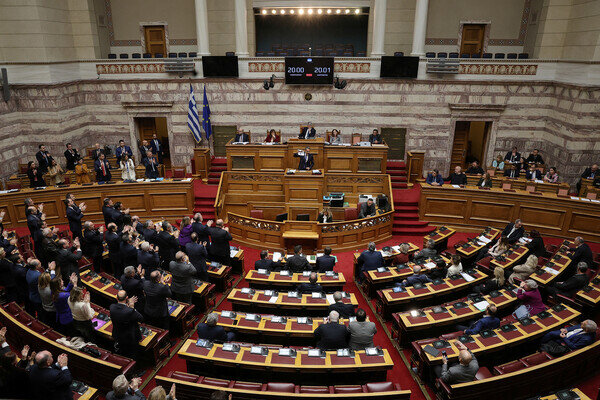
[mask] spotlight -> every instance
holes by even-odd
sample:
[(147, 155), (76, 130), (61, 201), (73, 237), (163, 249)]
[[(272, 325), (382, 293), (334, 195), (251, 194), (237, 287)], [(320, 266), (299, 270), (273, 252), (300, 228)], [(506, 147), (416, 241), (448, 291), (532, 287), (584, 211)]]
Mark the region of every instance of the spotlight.
[(262, 12), (263, 15), (267, 14), (267, 10), (263, 9)]
[(338, 76), (337, 78), (336, 76), (336, 82), (335, 80), (334, 86), (336, 89), (343, 90), (347, 85), (347, 81), (345, 80), (340, 81)]
[(323, 10), (322, 12), (322, 9), (318, 9), (317, 12), (319, 15), (322, 14)]
[(332, 10), (331, 9), (327, 9), (327, 14), (331, 14), (332, 12)]
[(347, 8), (345, 11), (346, 14), (349, 14), (350, 12), (349, 8), (348, 10)]
[(312, 14), (311, 15), (313, 14), (313, 9), (308, 9), (308, 14)]
[(295, 14), (295, 10), (293, 9), (291, 9), (290, 12), (290, 14)]
[(340, 8), (339, 10), (338, 8), (336, 11), (336, 14), (340, 14), (341, 12)]
[(360, 13), (360, 9), (355, 9), (355, 14), (359, 14)]
[(272, 14), (276, 14), (277, 12), (274, 8), (271, 12)]
[(305, 14), (304, 13), (304, 11), (301, 7), (301, 9), (299, 9), (298, 13), (301, 15)]
[(280, 12), (281, 14), (285, 14), (287, 12), (283, 9), (281, 9)]
[(263, 88), (268, 91), (269, 89), (269, 81), (267, 80), (266, 79), (263, 83)]

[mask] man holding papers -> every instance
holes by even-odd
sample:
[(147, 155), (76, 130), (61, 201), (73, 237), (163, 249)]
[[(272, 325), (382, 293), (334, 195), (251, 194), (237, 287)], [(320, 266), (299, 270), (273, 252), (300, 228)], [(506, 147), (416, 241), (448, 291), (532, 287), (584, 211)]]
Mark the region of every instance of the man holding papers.
[(307, 147), (304, 151), (300, 150), (296, 153), (295, 152), (294, 157), (296, 157), (300, 158), (299, 163), (298, 170), (310, 170), (313, 168), (314, 164), (314, 159), (312, 154), (310, 154), (310, 149), (311, 148)]

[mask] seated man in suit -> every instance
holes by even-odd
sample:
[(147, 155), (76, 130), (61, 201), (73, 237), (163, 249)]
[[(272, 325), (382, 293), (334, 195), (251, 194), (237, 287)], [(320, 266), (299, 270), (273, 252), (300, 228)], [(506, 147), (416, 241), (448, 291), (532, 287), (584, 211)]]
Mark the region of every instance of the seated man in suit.
[(356, 321), (349, 322), (347, 330), (350, 336), (349, 343), (349, 347), (354, 350), (363, 350), (366, 348), (374, 347), (373, 338), (377, 331), (375, 323), (370, 321), (366, 321), (366, 311), (359, 307), (356, 312)]
[(482, 167), (480, 166), (478, 161), (476, 160), (474, 161), (473, 161), (470, 167), (466, 170), (466, 174), (483, 175), (484, 173), (484, 171)]
[(206, 318), (206, 322), (198, 324), (197, 331), (199, 339), (203, 339), (211, 341), (222, 342), (229, 342), (235, 340), (235, 334), (232, 332), (226, 332), (224, 327), (217, 325), (218, 319), (218, 315), (214, 313), (210, 313)]
[(460, 166), (456, 166), (454, 172), (450, 174), (450, 176), (446, 179), (453, 185), (466, 185), (467, 183), (467, 175), (462, 172), (462, 168)]
[(509, 244), (513, 245), (522, 237), (525, 231), (521, 220), (517, 219), (514, 223), (509, 223), (504, 229), (501, 235), (507, 237)]
[(365, 218), (376, 215), (376, 208), (374, 202), (372, 198), (369, 198), (367, 201), (362, 203), (360, 207), (359, 218)]
[(334, 311), (338, 313), (341, 318), (348, 318), (355, 315), (354, 306), (351, 304), (345, 304), (342, 300), (343, 297), (341, 292), (337, 291), (333, 295), (334, 303), (328, 307), (329, 312)]
[(435, 248), (435, 241), (431, 239), (429, 239), (427, 243), (427, 246), (420, 251), (414, 254), (413, 259), (416, 260), (420, 259), (424, 260), (426, 259), (435, 257), (437, 255), (437, 251)]
[(594, 180), (599, 177), (600, 177), (600, 172), (598, 164), (594, 163), (591, 167), (587, 167), (581, 175), (580, 178), (577, 183), (577, 192), (579, 192), (581, 188), (582, 183), (582, 179)]
[(529, 182), (530, 181), (542, 180), (542, 175), (540, 171), (538, 170), (534, 164), (531, 164), (526, 174), (526, 178)]
[(300, 158), (299, 163), (298, 170), (310, 170), (313, 168), (314, 164), (314, 160), (313, 156), (310, 152), (310, 147), (305, 147), (307, 148), (303, 151), (299, 151), (292, 156)]
[(369, 136), (369, 142), (372, 144), (380, 144), (384, 141), (383, 140), (377, 129), (373, 129), (373, 133)]
[(571, 264), (576, 265), (581, 262), (585, 262), (587, 266), (593, 266), (593, 256), (592, 252), (590, 248), (581, 236), (579, 236), (574, 239), (575, 249), (573, 253), (569, 256), (571, 260)]
[(584, 321), (579, 325), (571, 326), (549, 332), (542, 337), (541, 344), (542, 342), (541, 349), (554, 356), (564, 354), (572, 350), (576, 350), (584, 347), (594, 342), (597, 328), (597, 323), (589, 319)]
[(539, 153), (539, 149), (534, 149), (531, 154), (527, 157), (526, 162), (530, 164), (537, 164), (541, 165), (545, 164), (543, 159)]
[(67, 399), (72, 398), (72, 394), (70, 386), (72, 381), (72, 377), (68, 367), (68, 357), (64, 352), (58, 356), (56, 364), (54, 363), (52, 355), (49, 351), (41, 351), (35, 355), (34, 362), (36, 363), (31, 367), (29, 375), (30, 386), (34, 399)]
[(509, 163), (519, 163), (521, 159), (521, 154), (517, 151), (517, 147), (513, 147), (512, 150), (505, 155), (504, 160), (505, 161)]
[(446, 278), (447, 274), (447, 271), (446, 262), (442, 260), (438, 260), (436, 263), (436, 268), (431, 269), (427, 273), (430, 279), (434, 280), (437, 279), (442, 279)]
[(504, 171), (504, 175), (505, 177), (514, 178), (518, 178), (520, 173), (518, 166), (515, 164), (510, 164)]
[(485, 313), (483, 317), (476, 321), (472, 323), (469, 327), (463, 326), (457, 326), (457, 330), (463, 330), (465, 335), (474, 335), (480, 333), (481, 331), (498, 328), (500, 325), (500, 319), (496, 317), (497, 307), (492, 304), (486, 307)]
[(94, 168), (96, 173), (96, 178), (97, 182), (106, 182), (111, 180), (110, 164), (105, 158), (105, 156), (102, 152), (97, 159), (94, 164)]
[(327, 271), (332, 271), (336, 263), (336, 257), (331, 256), (332, 248), (328, 246), (324, 248), (324, 255), (317, 257), (316, 262), (316, 268), (319, 273), (324, 273)]
[(313, 126), (312, 122), (309, 122), (307, 127), (304, 127), (299, 135), (298, 139), (311, 139), (315, 138), (316, 134), (316, 131)]
[(433, 281), (424, 273), (424, 268), (416, 264), (413, 268), (413, 274), (409, 276), (401, 282), (397, 283), (396, 282), (396, 286), (403, 288), (409, 286), (413, 286), (417, 283), (426, 284)]
[(130, 158), (134, 156), (133, 155), (131, 148), (128, 146), (126, 146), (124, 140), (119, 140), (119, 144), (117, 148), (115, 150), (115, 155), (118, 163), (119, 161), (120, 163), (122, 155), (127, 154)]
[(309, 294), (314, 292), (318, 292), (320, 293), (324, 291), (322, 286), (321, 285), (317, 283), (318, 277), (317, 273), (315, 272), (311, 272), (308, 283), (302, 283), (297, 287), (297, 291), (301, 294)]
[(461, 342), (457, 340), (455, 344), (459, 352), (458, 362), (449, 367), (447, 357), (442, 355), (442, 366), (437, 366), (434, 370), (435, 375), (441, 378), (442, 381), (449, 385), (473, 381), (479, 368), (479, 365), (477, 360), (471, 351)]
[(147, 179), (155, 179), (159, 177), (158, 162), (154, 155), (153, 155), (149, 149), (146, 153), (146, 157), (144, 158), (143, 162), (145, 166), (145, 175)]
[(360, 268), (360, 273), (358, 279), (361, 280), (363, 279), (363, 274), (371, 270), (376, 270), (376, 269), (384, 266), (385, 262), (382, 255), (380, 251), (376, 251), (376, 246), (374, 242), (370, 242), (367, 250), (363, 251), (357, 260), (358, 265)]
[(286, 269), (290, 270), (293, 273), (302, 273), (303, 271), (307, 271), (311, 269), (308, 261), (302, 253), (302, 246), (297, 244), (294, 248), (294, 255), (287, 259), (286, 265)]
[(276, 263), (272, 261), (272, 260), (268, 258), (268, 251), (266, 250), (261, 250), (260, 255), (260, 259), (255, 262), (255, 270), (261, 269), (265, 269), (269, 272), (278, 270), (280, 267), (279, 263)]
[(234, 142), (240, 143), (244, 142), (250, 142), (249, 135), (243, 131), (242, 130), (238, 130), (234, 139)]
[(585, 287), (589, 283), (589, 279), (587, 275), (588, 265), (584, 262), (579, 262), (577, 265), (577, 273), (563, 282), (556, 282), (552, 285), (546, 288), (549, 295), (556, 295), (558, 294), (572, 298), (578, 291)]
[(348, 334), (346, 326), (339, 324), (339, 320), (340, 316), (337, 311), (331, 311), (327, 320), (327, 322), (320, 325), (315, 329), (314, 334), (317, 347), (322, 350), (335, 350), (349, 347), (348, 346)]

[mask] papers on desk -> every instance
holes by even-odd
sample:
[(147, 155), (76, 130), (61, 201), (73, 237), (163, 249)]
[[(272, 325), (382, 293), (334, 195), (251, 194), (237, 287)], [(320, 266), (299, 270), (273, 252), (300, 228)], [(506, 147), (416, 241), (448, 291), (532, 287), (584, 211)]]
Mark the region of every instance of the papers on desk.
[(269, 299), (269, 303), (276, 303), (278, 299), (278, 296), (273, 296)]
[(279, 252), (274, 252), (273, 255), (273, 262), (277, 262), (281, 260), (282, 256), (283, 255)]
[(257, 272), (259, 274), (265, 275), (269, 275), (269, 272), (265, 269), (258, 269)]
[(327, 293), (326, 298), (327, 301), (330, 305), (335, 303), (335, 301), (333, 297), (333, 294), (328, 294)]
[(400, 245), (395, 245), (397, 246), (392, 246), (391, 248), (395, 253), (399, 253), (400, 251)]
[(489, 305), (490, 304), (486, 301), (484, 300), (473, 304), (475, 308), (482, 312), (486, 310), (486, 309)]
[(521, 237), (519, 240), (519, 243), (524, 244), (526, 244), (532, 241), (532, 239), (530, 238)]
[(241, 291), (241, 293), (246, 294), (252, 294), (252, 289), (250, 288), (242, 288)]
[(477, 237), (477, 239), (478, 241), (484, 243), (482, 244), (487, 244), (491, 242), (491, 239), (488, 238), (483, 236), (481, 236)]
[(592, 199), (584, 198), (583, 197), (579, 199), (582, 201), (586, 201), (590, 202), (591, 200)]
[(575, 196), (574, 196), (569, 197), (573, 200), (582, 200), (580, 198)]
[(232, 144), (239, 145), (239, 144), (246, 145), (244, 144), (248, 144), (251, 142), (233, 142)]
[(183, 182), (191, 182), (192, 180), (192, 178), (186, 178), (181, 181)]
[(558, 275), (559, 273), (559, 271), (557, 271), (551, 268), (547, 267), (543, 267), (543, 271), (544, 270), (549, 273), (553, 275)]
[(308, 352), (308, 356), (311, 357), (321, 357), (321, 350), (319, 349), (309, 349)]
[(544, 183), (543, 180), (539, 180), (537, 179), (533, 182), (538, 183)]
[(281, 270), (280, 273), (281, 276), (290, 276), (290, 271), (288, 270)]
[(251, 346), (250, 353), (253, 354), (262, 355), (263, 353), (263, 347), (261, 346)]
[(315, 299), (319, 299), (323, 297), (323, 294), (320, 292), (312, 292), (311, 295), (312, 298)]
[(590, 199), (591, 202), (596, 203), (600, 203), (600, 200), (594, 199)]
[(312, 172), (314, 174), (319, 174), (322, 172), (318, 169), (313, 169)]
[(428, 269), (431, 269), (436, 268), (436, 264), (432, 262), (427, 262), (429, 263), (424, 264), (424, 267)]
[(262, 145), (272, 145), (275, 143), (273, 142), (266, 142), (262, 143)]
[(279, 351), (279, 355), (282, 356), (291, 356), (292, 354), (292, 349), (286, 348), (280, 348)]
[[(306, 257), (309, 263), (316, 263), (316, 256), (314, 255), (310, 255), (306, 256)], [(310, 273), (309, 274), (310, 276)]]
[(233, 249), (231, 250), (230, 251), (230, 257), (233, 258), (236, 256), (239, 250), (235, 250)]
[(298, 317), (297, 319), (297, 323), (302, 324), (307, 324), (308, 322), (308, 318), (306, 317)]
[(452, 185), (453, 188), (460, 188), (460, 185)]
[(461, 272), (461, 276), (468, 282), (470, 282), (475, 280), (475, 278), (464, 272)]

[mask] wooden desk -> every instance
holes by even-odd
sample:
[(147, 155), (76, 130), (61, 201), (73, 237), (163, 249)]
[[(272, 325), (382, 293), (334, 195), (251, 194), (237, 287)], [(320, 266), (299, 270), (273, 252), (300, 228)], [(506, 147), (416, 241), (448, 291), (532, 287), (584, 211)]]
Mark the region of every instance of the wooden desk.
[(502, 255), (504, 261), (497, 258), (493, 258), (490, 262), (490, 268), (493, 272), (494, 267), (500, 267), (505, 270), (512, 267), (522, 260), (529, 250), (526, 246), (517, 244), (512, 246), (509, 250)]
[[(378, 250), (381, 252), (384, 259), (387, 265), (391, 265), (395, 257), (400, 254), (399, 247), (402, 243), (398, 244), (398, 245), (390, 247), (390, 252), (383, 252), (382, 250)], [(358, 264), (358, 259), (362, 253), (355, 252), (353, 257), (354, 269), (354, 275), (355, 277), (359, 276), (360, 272), (360, 267)], [(412, 243), (408, 242), (409, 248), (407, 254), (410, 256), (420, 249), (418, 246)]]
[(462, 260), (469, 260), (475, 257), (479, 251), (481, 249), (487, 245), (480, 239), (483, 238), (490, 241), (495, 240), (501, 232), (501, 230), (487, 227), (480, 235), (470, 240), (463, 245), (456, 248), (456, 253), (461, 256)]
[(37, 204), (43, 203), (48, 225), (56, 225), (67, 224), (66, 211), (64, 200), (67, 193), (71, 193), (75, 195), (77, 203), (85, 202), (87, 206), (85, 213), (85, 219), (97, 223), (104, 223), (102, 212), (103, 198), (110, 197), (114, 202), (121, 201), (125, 208), (130, 208), (131, 215), (137, 215), (141, 218), (162, 218), (173, 219), (193, 213), (193, 183), (189, 181), (178, 181), (166, 180), (161, 182), (125, 183), (121, 182), (99, 185), (95, 183), (90, 186), (83, 186), (74, 184), (64, 188), (50, 187), (42, 190), (22, 189), (17, 192), (0, 194), (0, 210), (5, 210), (6, 214), (3, 221), (5, 228), (10, 229), (19, 226), (26, 226), (24, 199), (30, 197)]
[(421, 189), (420, 207), (420, 219), (435, 223), (466, 227), (482, 227), (490, 226), (502, 229), (510, 222), (521, 219), (528, 230), (536, 229), (543, 235), (571, 238), (580, 235), (591, 241), (600, 241), (600, 203), (578, 200), (546, 193), (534, 195), (524, 191), (506, 192), (501, 189), (481, 190), (474, 187), (459, 189), (448, 186), (436, 187), (425, 185)]
[[(482, 311), (474, 306), (475, 302), (469, 298), (465, 298), (443, 305), (443, 312), (435, 313), (432, 307), (425, 308), (414, 313), (410, 311), (392, 314), (392, 337), (397, 337), (400, 344), (405, 345), (414, 340), (429, 337), (443, 333), (447, 330), (455, 329), (456, 325), (463, 324), (467, 321), (477, 320), (483, 316), (485, 310)], [(503, 289), (498, 292), (498, 296), (494, 297), (488, 294), (482, 296), (483, 300), (496, 306), (498, 311), (498, 315), (502, 315), (502, 310), (512, 309), (517, 301), (515, 294), (509, 290)]]
[(430, 239), (435, 242), (435, 249), (439, 252), (446, 250), (449, 237), (450, 237), (457, 232), (453, 229), (443, 226), (438, 228), (434, 231), (424, 236), (423, 241), (423, 246), (425, 247)]
[(469, 282), (464, 277), (454, 280), (447, 278), (443, 279), (439, 285), (432, 283), (426, 283), (422, 288), (416, 289), (411, 286), (406, 287), (406, 291), (400, 292), (394, 292), (393, 288), (378, 291), (377, 307), (383, 317), (387, 319), (391, 319), (391, 313), (397, 311), (402, 311), (410, 307), (422, 306), (428, 303), (439, 304), (442, 299), (448, 296), (459, 296), (460, 294), (472, 289), (475, 285), (482, 283), (489, 276), (479, 271), (475, 270), (469, 275), (474, 279)]
[(322, 169), (326, 172), (351, 173), (386, 173), (388, 146), (384, 144), (368, 147), (331, 145), (325, 144), (322, 138), (304, 140), (292, 139), (286, 144), (264, 144), (255, 142), (247, 144), (233, 144), (233, 138), (226, 146), (226, 153), (228, 161), (228, 171), (280, 172), (284, 171), (289, 168), (297, 168), (299, 159), (293, 156), (299, 150), (309, 147), (315, 163), (314, 168)]
[[(529, 187), (533, 188), (536, 192), (556, 194), (559, 189), (569, 189), (570, 187), (568, 183), (558, 183), (536, 182), (529, 181), (524, 178), (509, 178), (502, 175), (498, 176), (492, 177), (492, 188), (502, 188), (503, 184), (508, 183), (511, 185), (512, 189), (525, 190)], [(467, 175), (467, 186), (476, 186), (482, 176), (477, 175)]]
[(537, 281), (542, 286), (547, 286), (558, 280), (562, 276), (566, 275), (565, 273), (570, 269), (574, 268), (569, 268), (571, 264), (571, 260), (568, 253), (569, 248), (566, 246), (562, 246), (559, 249), (540, 270), (530, 275), (530, 279)]
[[(309, 276), (301, 273), (295, 273), (288, 275), (284, 275), (279, 272), (271, 272), (263, 275), (256, 270), (250, 270), (247, 274), (245, 278), (248, 282), (250, 287), (258, 289), (264, 289), (291, 290), (295, 289), (300, 283), (309, 283)], [(325, 291), (330, 292), (341, 291), (346, 282), (343, 273), (337, 273), (333, 276), (329, 276), (324, 273), (317, 273), (317, 283), (323, 287)]]
[(85, 392), (81, 394), (77, 392), (73, 391), (72, 390), (73, 396), (73, 400), (93, 400), (97, 398), (98, 398), (99, 394), (97, 389), (86, 385), (86, 390)]
[[(252, 293), (245, 293), (240, 289), (235, 288), (228, 294), (228, 299), (232, 304), (233, 309), (237, 311), (258, 312), (272, 313), (278, 315), (319, 316), (327, 316), (329, 306), (333, 301), (331, 297), (315, 298), (310, 294), (299, 295), (299, 297), (289, 297), (287, 292), (280, 292), (275, 296), (267, 296), (264, 291), (256, 290)], [(351, 304), (356, 307), (358, 303), (354, 294), (350, 292), (349, 297), (343, 297), (342, 301), (346, 304)]]
[(266, 381), (281, 381), (302, 384), (320, 382), (326, 380), (330, 383), (351, 383), (355, 384), (376, 381), (386, 381), (387, 370), (393, 369), (393, 362), (387, 350), (383, 348), (383, 355), (369, 356), (363, 350), (355, 352), (355, 357), (338, 357), (335, 351), (325, 351), (325, 357), (309, 357), (307, 350), (298, 350), (295, 357), (288, 357), (279, 355), (279, 349), (268, 349), (268, 355), (250, 354), (250, 347), (241, 347), (239, 353), (224, 351), (222, 344), (213, 344), (211, 349), (197, 346), (195, 340), (187, 339), (177, 354), (187, 362), (188, 372), (199, 373), (206, 371), (212, 376), (231, 378), (246, 371), (251, 372), (255, 380)]
[[(576, 388), (570, 390), (575, 393), (579, 398), (579, 400), (592, 400), (592, 399), (585, 395), (580, 389)], [(560, 400), (561, 398), (562, 397), (558, 397), (556, 393), (547, 396), (543, 396), (540, 400)]]

